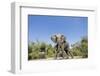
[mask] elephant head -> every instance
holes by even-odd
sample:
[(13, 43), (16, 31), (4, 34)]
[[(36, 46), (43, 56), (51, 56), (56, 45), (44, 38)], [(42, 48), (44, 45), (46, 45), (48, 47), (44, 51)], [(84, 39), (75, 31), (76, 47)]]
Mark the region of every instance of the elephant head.
[(51, 39), (54, 43), (64, 43), (62, 42), (66, 41), (66, 39), (64, 35), (60, 34), (55, 34), (57, 35), (53, 35), (52, 34)]

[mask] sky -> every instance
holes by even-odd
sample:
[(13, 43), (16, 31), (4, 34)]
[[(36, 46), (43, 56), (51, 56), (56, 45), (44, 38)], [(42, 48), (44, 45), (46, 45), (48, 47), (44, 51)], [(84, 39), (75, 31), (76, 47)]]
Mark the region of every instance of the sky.
[(58, 33), (63, 34), (66, 38), (69, 43), (69, 44), (73, 44), (78, 41), (84, 36), (87, 36), (88, 34), (88, 17), (84, 17), (72, 16), (52, 16), (48, 15), (50, 16), (46, 15), (28, 15), (28, 38), (29, 42), (31, 41), (36, 42), (36, 40), (40, 40), (39, 41), (48, 43), (52, 44), (53, 42), (51, 40), (51, 36)]

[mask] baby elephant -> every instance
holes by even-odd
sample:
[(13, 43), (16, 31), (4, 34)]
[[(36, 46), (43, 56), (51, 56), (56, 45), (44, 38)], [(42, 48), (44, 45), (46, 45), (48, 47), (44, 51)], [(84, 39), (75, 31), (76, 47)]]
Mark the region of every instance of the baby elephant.
[(70, 51), (69, 46), (69, 44), (66, 40), (65, 36), (61, 34), (55, 34), (57, 35), (53, 35), (52, 34), (51, 39), (55, 44), (55, 53), (56, 51), (55, 58), (56, 58), (60, 56), (62, 56), (64, 59), (65, 55), (64, 57), (65, 54), (65, 52), (68, 59), (70, 55), (72, 59), (73, 57), (74, 56), (70, 53), (69, 49)]

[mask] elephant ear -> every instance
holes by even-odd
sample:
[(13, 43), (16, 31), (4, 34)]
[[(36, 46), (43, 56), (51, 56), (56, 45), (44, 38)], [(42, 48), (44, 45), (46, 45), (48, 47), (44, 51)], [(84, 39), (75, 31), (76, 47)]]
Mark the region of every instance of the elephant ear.
[(57, 37), (58, 36), (54, 35), (52, 37), (51, 35), (51, 39), (55, 44), (57, 41)]

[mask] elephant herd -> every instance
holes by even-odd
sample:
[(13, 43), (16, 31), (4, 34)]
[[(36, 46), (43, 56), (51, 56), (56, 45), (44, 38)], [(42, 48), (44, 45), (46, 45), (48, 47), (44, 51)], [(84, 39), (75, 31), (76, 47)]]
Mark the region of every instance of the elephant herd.
[(55, 57), (56, 59), (60, 57), (64, 59), (65, 58), (69, 58), (69, 57), (73, 58), (73, 56), (69, 48), (69, 43), (67, 41), (65, 36), (61, 34), (54, 34), (56, 35), (52, 35), (51, 38), (51, 39), (55, 44), (54, 49), (55, 47), (55, 53), (56, 51)]

